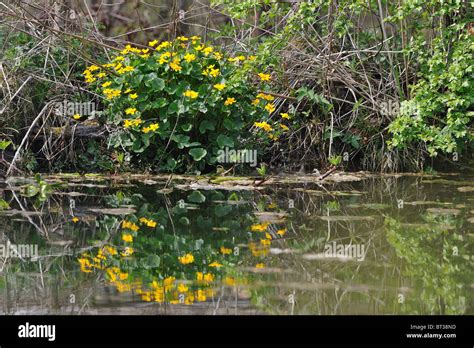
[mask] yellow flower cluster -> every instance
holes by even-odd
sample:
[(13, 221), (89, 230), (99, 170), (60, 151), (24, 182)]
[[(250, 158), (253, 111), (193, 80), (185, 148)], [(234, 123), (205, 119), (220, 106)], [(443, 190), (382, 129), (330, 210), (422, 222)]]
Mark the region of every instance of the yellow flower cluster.
[(122, 229), (129, 229), (135, 232), (137, 232), (139, 229), (139, 225), (138, 227), (135, 223), (124, 220), (122, 223)]
[(200, 282), (210, 282), (214, 281), (214, 275), (211, 273), (196, 272), (196, 280)]
[(130, 234), (123, 234), (122, 236), (122, 240), (126, 242), (131, 242), (129, 243), (133, 242), (133, 236)]
[(262, 129), (267, 132), (271, 132), (273, 129), (270, 124), (266, 123), (268, 122), (262, 121), (264, 122), (255, 122), (254, 125), (256, 127)]
[(104, 91), (103, 92), (107, 99), (110, 100), (117, 97), (121, 95), (121, 91), (118, 89), (104, 89)]
[(188, 53), (184, 55), (183, 59), (188, 63), (189, 63), (196, 60), (196, 55), (194, 54)]
[(144, 217), (140, 218), (139, 221), (143, 224), (144, 224), (149, 227), (154, 228), (158, 225), (157, 224), (154, 220), (148, 219)]
[(202, 75), (207, 76), (215, 77), (219, 76), (220, 72), (220, 71), (217, 67), (216, 69), (214, 64), (208, 66), (203, 70)]
[(188, 253), (183, 256), (178, 258), (179, 262), (185, 265), (188, 264), (190, 264), (194, 262), (194, 256), (190, 253)]
[(192, 90), (188, 90), (184, 92), (184, 96), (188, 97), (192, 99), (196, 99), (199, 95), (199, 93)]
[(218, 268), (223, 266), (223, 265), (216, 261), (212, 262), (210, 265), (209, 263), (209, 267), (213, 267)]
[(137, 118), (137, 119), (128, 120), (124, 120), (124, 128), (138, 127), (143, 121), (141, 119)]
[(148, 127), (144, 127), (142, 130), (142, 132), (146, 134), (150, 132), (154, 132), (159, 129), (159, 124), (155, 123), (152, 124), (151, 123)]
[(270, 223), (266, 222), (264, 223), (253, 224), (251, 227), (251, 231), (254, 232), (265, 232), (267, 229)]
[(182, 69), (182, 67), (180, 65), (180, 60), (179, 58), (175, 58), (172, 63), (169, 64), (170, 68), (174, 71), (178, 71), (179, 73)]
[(232, 249), (224, 247), (225, 246), (221, 246), (220, 251), (222, 254), (227, 255), (232, 253)]
[(215, 84), (213, 87), (219, 91), (223, 90), (226, 86), (226, 84), (224, 83), (218, 83), (220, 84)]
[(229, 99), (228, 97), (224, 103), (225, 106), (228, 106), (234, 104), (236, 101), (236, 99), (232, 97), (229, 97)]
[(259, 73), (258, 76), (260, 77), (261, 81), (270, 81), (271, 79), (271, 75), (269, 74)]

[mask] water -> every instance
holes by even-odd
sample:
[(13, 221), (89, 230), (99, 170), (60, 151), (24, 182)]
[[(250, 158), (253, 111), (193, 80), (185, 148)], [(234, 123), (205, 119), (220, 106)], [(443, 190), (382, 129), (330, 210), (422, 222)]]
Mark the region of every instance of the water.
[[(0, 313), (5, 314), (349, 314), (474, 314), (473, 295), (474, 177), (452, 174), (431, 176), (405, 175), (351, 177), (355, 181), (316, 183), (312, 179), (295, 177), (270, 181), (253, 189), (248, 184), (254, 181), (224, 181), (215, 186), (204, 179), (175, 178), (165, 190), (167, 177), (80, 177), (72, 175), (45, 177), (48, 183), (61, 183), (60, 187), (42, 186), (29, 180), (15, 179), (3, 185), (3, 196), (11, 208), (0, 212), (0, 245), (20, 247), (33, 253), (18, 259), (15, 254), (0, 258)], [(31, 250), (23, 246), (37, 246), (38, 256)]]

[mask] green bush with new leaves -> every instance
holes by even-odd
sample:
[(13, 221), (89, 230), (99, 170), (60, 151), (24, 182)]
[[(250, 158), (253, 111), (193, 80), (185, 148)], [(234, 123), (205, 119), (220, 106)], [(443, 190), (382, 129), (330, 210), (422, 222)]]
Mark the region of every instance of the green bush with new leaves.
[[(147, 48), (138, 48), (128, 45), (108, 64), (90, 66), (84, 72), (85, 80), (103, 95), (106, 105), (106, 122), (112, 131), (109, 143), (112, 147), (132, 154), (137, 162), (157, 170), (185, 172), (200, 172), (209, 170), (217, 164), (218, 151), (226, 148), (254, 148), (257, 141), (260, 145), (276, 140), (288, 128), (282, 123), (285, 119), (275, 115), (274, 97), (267, 93), (271, 76), (258, 70), (256, 57), (240, 55), (231, 58), (213, 47), (203, 44), (199, 36), (179, 37), (174, 41), (152, 41)], [(280, 126), (271, 125), (270, 119), (278, 119)]]

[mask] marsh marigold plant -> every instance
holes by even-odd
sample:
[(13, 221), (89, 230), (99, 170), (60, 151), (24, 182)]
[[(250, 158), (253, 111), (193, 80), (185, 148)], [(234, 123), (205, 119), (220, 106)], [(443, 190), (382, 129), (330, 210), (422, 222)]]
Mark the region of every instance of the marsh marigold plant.
[(256, 143), (275, 141), (287, 128), (277, 126), (281, 120), (271, 95), (261, 92), (270, 90), (271, 74), (265, 67), (259, 67), (254, 56), (239, 55), (230, 57), (216, 48), (202, 42), (199, 36), (180, 37), (173, 41), (151, 41), (147, 48), (138, 48), (128, 45), (107, 64), (89, 66), (84, 72), (85, 80), (103, 96), (106, 107), (106, 122), (111, 130), (110, 146), (134, 154), (134, 159), (142, 164), (153, 165), (155, 169), (170, 171), (202, 171), (216, 166), (218, 150), (225, 148), (257, 146)]

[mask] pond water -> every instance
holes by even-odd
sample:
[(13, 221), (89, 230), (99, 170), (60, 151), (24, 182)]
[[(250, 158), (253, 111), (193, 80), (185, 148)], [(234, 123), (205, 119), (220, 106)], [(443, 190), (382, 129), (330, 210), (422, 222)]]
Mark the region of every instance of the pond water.
[(263, 185), (233, 180), (210, 183), (208, 179), (177, 177), (169, 182), (167, 177), (122, 176), (118, 177), (66, 175), (43, 177), (50, 185), (30, 179), (14, 178), (0, 186), (3, 197), (10, 207), (0, 211), (0, 310), (3, 314), (229, 314), (474, 314), (473, 240), (474, 234), (474, 177), (460, 174), (428, 175), (369, 175), (349, 176), (348, 181), (319, 183), (315, 180), (298, 177), (269, 181)]

